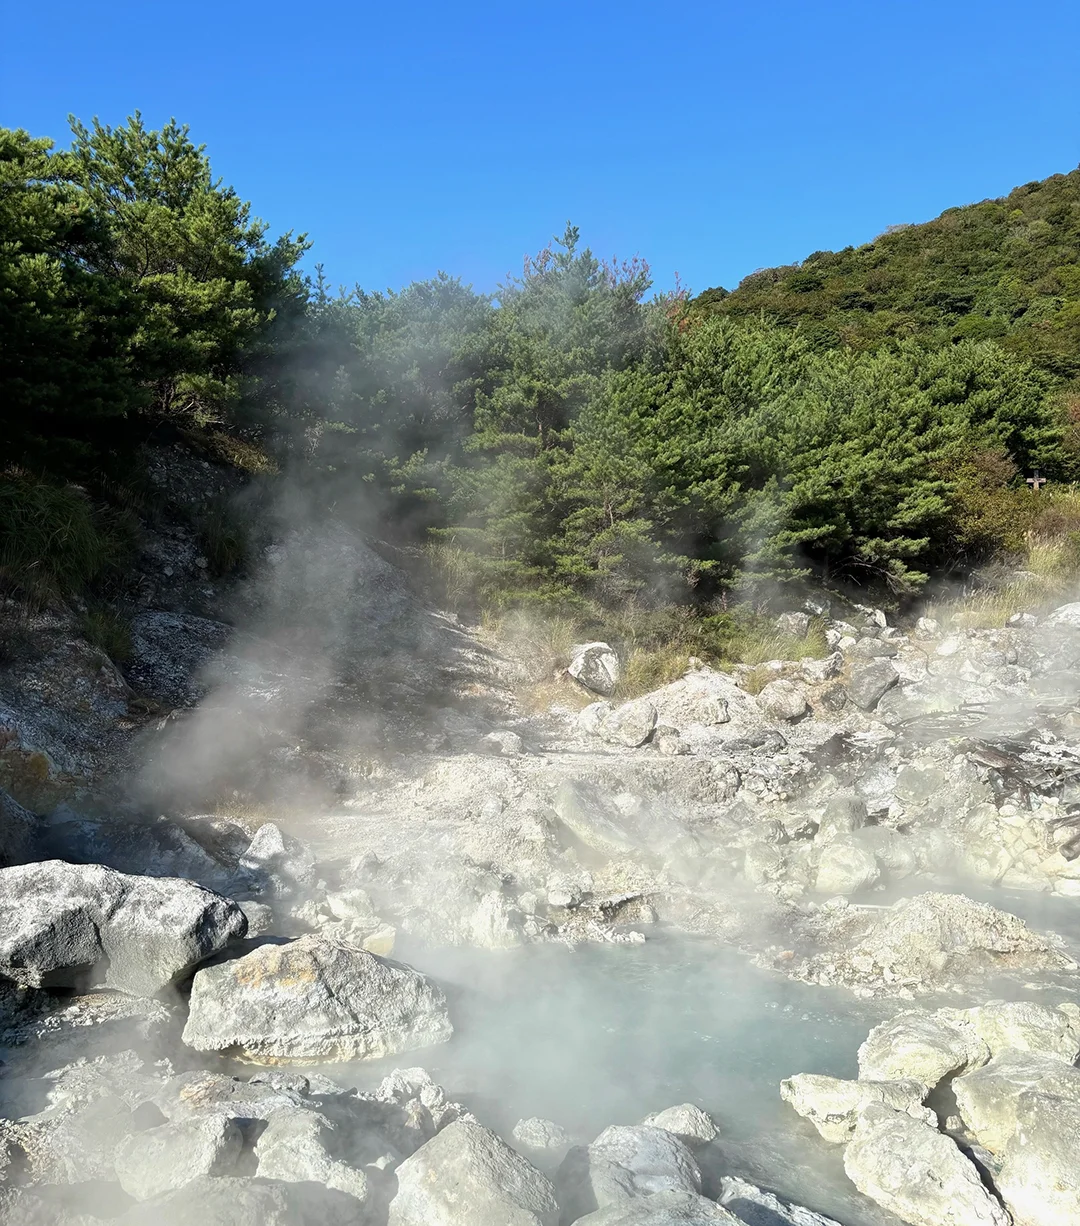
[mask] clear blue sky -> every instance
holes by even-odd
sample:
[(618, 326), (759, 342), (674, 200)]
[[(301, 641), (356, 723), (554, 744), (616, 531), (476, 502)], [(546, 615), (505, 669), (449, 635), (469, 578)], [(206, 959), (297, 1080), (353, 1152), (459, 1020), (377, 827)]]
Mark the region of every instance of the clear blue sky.
[(643, 4), (630, 0), (350, 3), (315, 0), (297, 4), (189, 0), (176, 4), (56, 0), (7, 6), (0, 122), (64, 139), (67, 113), (117, 123), (137, 107), (154, 126), (175, 115), (208, 147), (215, 168), (275, 229), (307, 230), (333, 281), (385, 289), (446, 269), (486, 290), (572, 218), (598, 254), (643, 255), (665, 289), (678, 271), (692, 290), (734, 283), (756, 267), (791, 262), (814, 250), (868, 241), (890, 224), (928, 219), (952, 204), (981, 199), (1080, 164), (1080, 2), (982, 0), (753, 0)]

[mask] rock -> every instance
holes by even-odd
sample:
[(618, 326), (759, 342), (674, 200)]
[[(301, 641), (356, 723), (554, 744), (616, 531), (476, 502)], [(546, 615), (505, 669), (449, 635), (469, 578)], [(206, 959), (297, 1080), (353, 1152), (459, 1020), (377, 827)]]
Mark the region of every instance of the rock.
[(1072, 603), (1057, 607), (1046, 617), (1044, 625), (1073, 628), (1080, 628), (1080, 603)]
[(130, 681), (139, 692), (174, 707), (193, 706), (205, 692), (204, 671), (216, 655), (223, 650), (232, 634), (231, 628), (225, 624), (189, 614), (154, 611), (136, 613), (131, 624), (132, 657), (126, 669)]
[(881, 1105), (871, 1105), (862, 1112), (844, 1155), (844, 1171), (862, 1193), (913, 1226), (1009, 1226), (1009, 1216), (983, 1184), (977, 1170), (953, 1142), (930, 1125)]
[(553, 803), (554, 810), (563, 825), (581, 842), (594, 849), (610, 853), (630, 851), (636, 847), (635, 841), (628, 832), (622, 815), (610, 800), (593, 784), (580, 780), (565, 780), (559, 787)]
[(537, 1117), (532, 1117), (518, 1121), (512, 1132), (513, 1140), (524, 1148), (538, 1152), (559, 1153), (560, 1158), (572, 1143), (569, 1134), (559, 1125), (551, 1121)]
[(957, 1013), (957, 1017), (969, 1025), (988, 1047), (992, 1058), (1009, 1051), (1033, 1052), (1055, 1057), (1071, 1065), (1080, 1057), (1080, 1010), (1074, 1005), (1056, 1009), (1030, 1001), (993, 1002)]
[(860, 664), (853, 667), (848, 685), (848, 694), (852, 702), (861, 709), (867, 711), (873, 710), (887, 691), (897, 684), (899, 675), (893, 664), (887, 659), (879, 659)]
[(33, 859), (36, 853), (36, 836), (40, 825), (33, 814), (15, 801), (7, 792), (0, 788), (0, 867), (21, 864)]
[(577, 726), (584, 735), (591, 736), (600, 736), (604, 722), (608, 716), (614, 709), (613, 703), (602, 700), (590, 704), (580, 711), (577, 718)]
[(197, 1179), (170, 1193), (138, 1205), (116, 1220), (124, 1226), (359, 1226), (356, 1200), (351, 1196), (311, 1183), (302, 1184), (243, 1177), (220, 1178), (211, 1176)]
[(897, 657), (898, 650), (896, 645), (875, 637), (865, 637), (858, 640), (849, 652), (852, 657), (865, 660), (890, 659)]
[(725, 1176), (720, 1179), (719, 1204), (730, 1208), (741, 1222), (749, 1226), (840, 1226), (835, 1221), (803, 1207), (782, 1201), (776, 1196), (736, 1176)]
[(905, 1010), (873, 1029), (858, 1050), (859, 1080), (882, 1081), (913, 1079), (933, 1089), (946, 1076), (979, 1068), (990, 1059), (990, 1049), (974, 1032), (951, 1023), (947, 1017), (924, 1010)]
[(656, 1127), (639, 1125), (630, 1127), (612, 1126), (604, 1130), (590, 1146), (573, 1148), (562, 1163), (557, 1176), (561, 1204), (570, 1221), (595, 1209), (660, 1192), (701, 1193), (701, 1172), (690, 1150), (675, 1135)]
[(553, 1187), (547, 1179), (492, 1132), (475, 1123), (457, 1122), (450, 1124), (419, 1149), (397, 1169), (397, 1192), (390, 1204), (388, 1226), (484, 1226), (558, 1226), (559, 1211)]
[(1017, 1132), (1018, 1107), (1022, 1098), (1030, 1092), (1069, 1101), (1080, 1108), (1080, 1070), (1053, 1056), (1034, 1052), (1003, 1051), (984, 1066), (953, 1081), (952, 1085), (960, 1115), (965, 1125), (981, 1144), (995, 1154), (1000, 1154)]
[(843, 662), (842, 654), (838, 652), (833, 652), (822, 659), (807, 658), (800, 661), (800, 670), (805, 680), (811, 684), (820, 685), (838, 676), (842, 670)]
[(500, 729), (488, 733), (480, 739), (479, 745), (480, 751), (514, 757), (523, 753), (524, 744), (520, 735), (510, 729)]
[(850, 895), (869, 888), (879, 881), (881, 873), (876, 857), (869, 851), (848, 839), (836, 838), (825, 846), (821, 853), (814, 884), (815, 891), (829, 895)]
[(240, 877), (254, 893), (283, 897), (290, 897), (315, 884), (315, 859), (308, 848), (299, 840), (287, 835), (273, 822), (265, 822), (258, 830), (240, 859), (238, 869)]
[(935, 619), (923, 616), (918, 618), (916, 622), (916, 631), (919, 637), (924, 638), (933, 638), (939, 633), (939, 622)]
[[(645, 1197), (616, 1203), (577, 1219), (574, 1226), (742, 1226), (742, 1220), (715, 1202), (694, 1193), (663, 1191)], [(772, 1222), (762, 1221), (762, 1226), (775, 1226)]]
[(130, 876), (96, 865), (73, 865), (54, 860), (0, 869), (0, 973), (23, 987), (81, 987), (87, 979), (135, 995), (155, 995), (246, 932), (246, 920), (238, 905), (191, 882), (176, 879)]
[(62, 1185), (116, 1180), (115, 1157), (117, 1150), (134, 1130), (131, 1108), (118, 1094), (106, 1092), (72, 1109), (70, 1101), (65, 1104), (69, 1109), (49, 1135), (48, 1158), (43, 1171), (50, 1183)]
[(639, 698), (616, 707), (603, 721), (600, 734), (602, 738), (610, 743), (622, 745), (631, 748), (639, 747), (649, 740), (657, 723), (657, 709), (647, 698)]
[(871, 1080), (844, 1080), (822, 1075), (799, 1074), (780, 1082), (781, 1097), (801, 1116), (809, 1120), (825, 1140), (835, 1143), (846, 1143), (852, 1136), (860, 1114), (864, 1108), (873, 1103), (882, 1104), (936, 1127), (937, 1119), (933, 1112), (922, 1105), (929, 1091), (927, 1084), (913, 1079), (879, 1081)]
[(139, 1201), (145, 1201), (183, 1186), (202, 1176), (230, 1174), (234, 1170), (243, 1146), (242, 1132), (233, 1121), (221, 1116), (208, 1116), (175, 1123), (168, 1123), (136, 1133), (124, 1139), (117, 1147), (115, 1158), (116, 1175), (125, 1192)]
[(585, 688), (606, 697), (613, 693), (621, 677), (621, 669), (618, 655), (611, 646), (603, 642), (593, 642), (574, 646), (571, 650), (571, 660), (566, 671)]
[(342, 943), (311, 934), (285, 944), (267, 944), (238, 959), (199, 971), (192, 984), (189, 1019), (183, 1033), (184, 1042), (197, 1050), (226, 1052), (235, 1058), (256, 1063), (278, 1063), (376, 1058), (447, 1041), (453, 1033), (442, 991), (417, 971)]
[(1033, 1092), (1022, 1094), (1017, 1105), (1015, 1134), (1006, 1147), (1001, 1168), (995, 1182), (1014, 1218), (1015, 1226), (1072, 1226), (1080, 1220), (1080, 1103)]
[(842, 835), (850, 834), (864, 827), (867, 821), (867, 808), (863, 799), (853, 792), (838, 792), (830, 798), (819, 821), (817, 837), (819, 841), (826, 842)]
[(809, 614), (804, 612), (788, 612), (777, 617), (776, 626), (778, 634), (795, 639), (805, 639), (809, 632), (811, 624), (811, 618)]
[(792, 722), (801, 719), (809, 709), (806, 690), (800, 683), (781, 678), (765, 685), (757, 696), (757, 702), (764, 712), (773, 719)]
[(261, 1177), (296, 1183), (313, 1182), (349, 1195), (362, 1204), (367, 1203), (370, 1194), (365, 1174), (332, 1155), (330, 1148), (333, 1129), (329, 1119), (312, 1111), (281, 1112), (270, 1119), (255, 1143), (254, 1152), (258, 1162), (258, 1172)]
[(641, 1122), (645, 1125), (660, 1128), (671, 1133), (690, 1148), (712, 1142), (718, 1136), (718, 1129), (710, 1116), (694, 1104), (684, 1103), (653, 1114)]

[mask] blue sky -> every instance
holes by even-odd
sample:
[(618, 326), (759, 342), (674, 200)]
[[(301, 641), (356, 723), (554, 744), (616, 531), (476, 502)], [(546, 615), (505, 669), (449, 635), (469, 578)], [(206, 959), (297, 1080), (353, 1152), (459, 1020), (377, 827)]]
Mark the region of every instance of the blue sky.
[(890, 224), (926, 220), (950, 205), (981, 199), (1080, 164), (1080, 4), (1073, 0), (1025, 4), (960, 0), (778, 0), (673, 4), (577, 0), (433, 3), (231, 3), (194, 0), (179, 4), (54, 2), (8, 6), (4, 20), (8, 51), (0, 79), (0, 122), (64, 139), (67, 113), (117, 123), (137, 107), (154, 126), (175, 115), (209, 151), (215, 168), (273, 227), (308, 231), (333, 283), (394, 288), (444, 269), (488, 290), (572, 218), (597, 253), (648, 258), (658, 287), (669, 288), (677, 271), (693, 291), (736, 281), (757, 267), (790, 262), (815, 250), (868, 241)]

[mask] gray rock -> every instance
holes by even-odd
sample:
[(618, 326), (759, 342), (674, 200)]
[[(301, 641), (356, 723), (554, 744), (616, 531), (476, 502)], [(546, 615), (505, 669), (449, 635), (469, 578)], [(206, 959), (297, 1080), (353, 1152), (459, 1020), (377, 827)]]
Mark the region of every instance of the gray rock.
[(718, 1130), (712, 1118), (704, 1111), (692, 1103), (683, 1103), (652, 1114), (642, 1121), (644, 1125), (665, 1129), (691, 1148), (712, 1142), (718, 1136)]
[(758, 706), (772, 719), (791, 722), (801, 719), (809, 709), (806, 690), (802, 685), (794, 681), (783, 678), (767, 683), (757, 695)]
[(621, 670), (618, 655), (609, 644), (602, 642), (575, 645), (571, 650), (571, 660), (566, 671), (586, 689), (606, 697), (613, 693), (621, 677)]
[(322, 1115), (308, 1111), (276, 1113), (258, 1137), (254, 1149), (260, 1176), (282, 1181), (301, 1183), (310, 1181), (349, 1195), (364, 1205), (369, 1200), (369, 1187), (365, 1174), (336, 1157), (331, 1151), (333, 1130), (331, 1122)]
[(1006, 1147), (996, 1184), (1014, 1218), (1015, 1226), (1070, 1226), (1080, 1220), (1080, 1103), (1029, 1091), (1020, 1097), (1017, 1106), (1015, 1134)]
[(566, 828), (583, 843), (592, 848), (610, 853), (634, 850), (635, 841), (627, 830), (622, 814), (595, 785), (581, 780), (565, 780), (559, 787), (553, 803), (555, 813)]
[(289, 897), (313, 885), (316, 877), (314, 855), (301, 841), (282, 832), (275, 823), (265, 822), (258, 830), (239, 860), (238, 873), (249, 889), (258, 894), (267, 894), (278, 897)]
[(359, 1226), (356, 1200), (350, 1196), (314, 1183), (295, 1183), (243, 1177), (220, 1178), (210, 1176), (197, 1179), (164, 1196), (139, 1204), (116, 1220), (124, 1226)]
[(776, 620), (777, 632), (781, 635), (796, 639), (805, 639), (810, 630), (811, 618), (809, 614), (804, 612), (788, 612), (778, 616)]
[(945, 1077), (979, 1068), (990, 1059), (989, 1047), (971, 1030), (957, 1025), (942, 1011), (906, 1010), (873, 1029), (858, 1050), (859, 1080), (880, 1081), (911, 1079), (933, 1088)]
[(1045, 624), (1052, 626), (1060, 626), (1072, 628), (1080, 628), (1080, 602), (1060, 606), (1051, 612), (1045, 619)]
[(912, 1079), (890, 1081), (846, 1080), (815, 1074), (799, 1074), (780, 1082), (781, 1097), (801, 1116), (809, 1120), (825, 1140), (835, 1143), (846, 1143), (853, 1135), (860, 1113), (871, 1103), (883, 1104), (891, 1109), (904, 1112), (932, 1126), (936, 1126), (936, 1116), (922, 1105), (929, 1091), (926, 1084)]
[(197, 1050), (226, 1052), (236, 1058), (257, 1063), (278, 1063), (377, 1058), (446, 1041), (453, 1035), (442, 990), (416, 971), (345, 944), (313, 934), (285, 944), (267, 944), (238, 959), (199, 971), (192, 984), (189, 1017), (182, 1040)]
[(950, 1138), (907, 1114), (872, 1104), (861, 1114), (853, 1136), (844, 1153), (844, 1171), (862, 1193), (913, 1226), (1009, 1226), (1009, 1216), (984, 1185), (977, 1170)]
[[(742, 1220), (712, 1200), (694, 1193), (663, 1191), (642, 1198), (616, 1203), (577, 1219), (574, 1226), (741, 1226)], [(762, 1221), (761, 1226), (774, 1226), (773, 1222)]]
[(867, 711), (873, 710), (887, 691), (897, 684), (900, 676), (890, 660), (880, 659), (860, 664), (853, 667), (848, 685), (848, 694), (852, 702), (861, 709)]
[(447, 1126), (418, 1150), (397, 1169), (398, 1190), (390, 1204), (388, 1226), (516, 1226), (557, 1226), (559, 1213), (553, 1187), (547, 1179), (492, 1132), (475, 1123), (456, 1122)]
[(134, 1130), (131, 1110), (127, 1102), (115, 1094), (106, 1092), (77, 1109), (71, 1110), (61, 1119), (49, 1136), (48, 1159), (45, 1168), (48, 1182), (58, 1184), (78, 1184), (100, 1180), (111, 1181), (115, 1179), (114, 1159), (117, 1148)]
[(96, 865), (72, 865), (58, 860), (0, 869), (0, 973), (21, 986), (80, 987), (87, 979), (135, 995), (154, 995), (245, 934), (247, 923), (238, 905), (186, 880), (130, 876)]
[(593, 1210), (655, 1193), (668, 1191), (699, 1194), (701, 1190), (701, 1172), (690, 1150), (675, 1136), (661, 1128), (640, 1125), (631, 1127), (613, 1126), (605, 1129), (590, 1146), (573, 1148), (560, 1167), (557, 1178), (561, 1204), (570, 1221)]
[(863, 637), (858, 640), (848, 653), (853, 657), (866, 660), (887, 659), (893, 658), (899, 653), (895, 644), (887, 642), (875, 637)]
[(205, 692), (206, 688), (202, 681), (203, 670), (226, 645), (232, 634), (231, 628), (223, 623), (187, 614), (155, 611), (137, 613), (131, 624), (132, 657), (126, 669), (129, 680), (141, 693), (173, 706), (192, 706)]
[(4, 790), (0, 788), (0, 867), (21, 864), (33, 859), (36, 853), (36, 837), (40, 824), (33, 813), (21, 806)]
[(817, 839), (822, 842), (827, 842), (841, 835), (849, 834), (864, 827), (867, 821), (867, 808), (863, 799), (853, 792), (840, 792), (830, 798), (819, 821)]
[(881, 872), (877, 859), (870, 851), (849, 839), (839, 837), (826, 844), (820, 855), (814, 885), (816, 891), (829, 895), (852, 895), (873, 886), (880, 880)]
[(563, 1127), (551, 1121), (536, 1116), (518, 1121), (513, 1130), (512, 1135), (515, 1142), (526, 1149), (539, 1152), (556, 1153), (561, 1157), (572, 1143), (569, 1135)]
[(834, 1220), (803, 1207), (780, 1200), (777, 1196), (735, 1176), (727, 1176), (720, 1179), (719, 1204), (729, 1208), (745, 1226), (839, 1226)]
[(202, 1176), (229, 1174), (234, 1170), (243, 1146), (242, 1133), (235, 1122), (223, 1116), (206, 1116), (175, 1123), (168, 1123), (128, 1136), (117, 1147), (115, 1158), (116, 1175), (125, 1192), (141, 1202), (181, 1187)]
[(590, 704), (579, 712), (577, 720), (577, 726), (582, 733), (588, 736), (600, 736), (604, 721), (614, 709), (613, 704), (605, 700), (601, 700)]
[(1000, 1155), (1018, 1131), (1018, 1107), (1023, 1097), (1031, 1092), (1069, 1102), (1080, 1108), (1080, 1070), (1053, 1056), (1034, 1052), (1004, 1051), (984, 1066), (953, 1081), (952, 1086), (961, 1118), (968, 1129), (985, 1148)]
[(657, 723), (657, 709), (647, 698), (639, 698), (616, 707), (602, 722), (600, 736), (610, 743), (633, 748), (639, 747), (649, 740)]

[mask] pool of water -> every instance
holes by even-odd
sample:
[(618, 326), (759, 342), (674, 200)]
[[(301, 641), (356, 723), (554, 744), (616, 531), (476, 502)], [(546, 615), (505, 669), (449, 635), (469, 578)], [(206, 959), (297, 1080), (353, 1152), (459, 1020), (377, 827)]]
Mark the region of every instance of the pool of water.
[(437, 979), (447, 991), (457, 1034), (449, 1044), (377, 1065), (349, 1066), (347, 1080), (361, 1086), (374, 1084), (388, 1069), (406, 1062), (422, 1065), (486, 1124), (508, 1136), (519, 1117), (539, 1116), (557, 1121), (576, 1138), (587, 1142), (610, 1123), (637, 1123), (648, 1113), (684, 1101), (693, 1101), (713, 1114), (722, 1133), (706, 1159), (716, 1172), (739, 1174), (853, 1226), (881, 1226), (897, 1222), (857, 1194), (843, 1174), (840, 1148), (827, 1144), (779, 1098), (778, 1081), (802, 1070), (853, 1078), (857, 1073), (856, 1050), (870, 1028), (898, 1008), (894, 1002), (860, 1002), (850, 995), (788, 981), (750, 966), (743, 958), (704, 942), (663, 936), (639, 946), (533, 946), (509, 952), (402, 950), (401, 957)]

